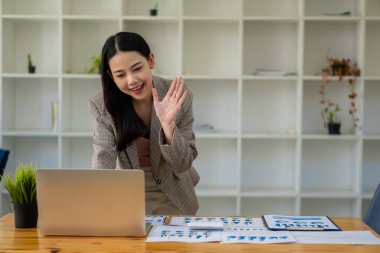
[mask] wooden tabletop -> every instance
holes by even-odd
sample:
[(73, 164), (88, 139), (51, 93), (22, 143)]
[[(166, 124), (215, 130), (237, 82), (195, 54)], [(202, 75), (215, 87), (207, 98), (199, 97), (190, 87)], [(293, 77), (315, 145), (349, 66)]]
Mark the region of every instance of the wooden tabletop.
[[(232, 244), (210, 243), (176, 243), (172, 242), (158, 243), (149, 243), (145, 242), (145, 238), (138, 239), (122, 237), (78, 237), (56, 236), (43, 236), (39, 235), (36, 229), (15, 229), (14, 224), (13, 214), (8, 214), (0, 219), (0, 252), (18, 252), (27, 250), (31, 252), (133, 252), (183, 252), (187, 253), (202, 252), (257, 252), (264, 253), (268, 252), (297, 253), (305, 252), (309, 253), (336, 252), (344, 253), (351, 252), (360, 253), (358, 252), (380, 253), (380, 245), (329, 245), (307, 244), (267, 244), (263, 245), (255, 244)], [(369, 230), (371, 229), (358, 218), (333, 218), (334, 222), (344, 230)]]

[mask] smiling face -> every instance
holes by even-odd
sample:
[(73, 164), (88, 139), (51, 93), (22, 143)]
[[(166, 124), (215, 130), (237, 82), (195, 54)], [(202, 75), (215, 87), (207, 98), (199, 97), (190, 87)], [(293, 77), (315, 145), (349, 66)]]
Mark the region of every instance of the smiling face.
[(124, 93), (131, 96), (136, 102), (141, 101), (145, 101), (152, 98), (152, 90), (153, 86), (151, 69), (153, 69), (155, 64), (154, 59), (154, 55), (151, 53), (148, 60), (143, 56), (137, 52), (133, 51), (129, 51), (127, 52), (119, 52), (115, 55), (109, 60), (109, 65), (111, 73), (109, 73), (119, 89)]

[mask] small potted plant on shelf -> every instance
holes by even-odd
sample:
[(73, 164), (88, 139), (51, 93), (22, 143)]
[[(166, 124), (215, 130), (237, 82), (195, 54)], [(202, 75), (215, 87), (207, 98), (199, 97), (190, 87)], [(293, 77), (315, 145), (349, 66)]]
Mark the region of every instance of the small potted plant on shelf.
[(358, 68), (356, 63), (351, 66), (351, 61), (349, 58), (345, 59), (341, 59), (327, 57), (328, 63), (329, 61), (329, 66), (323, 69), (322, 70), (322, 82), (320, 86), (319, 92), (321, 96), (321, 100), (320, 102), (323, 107), (321, 114), (325, 127), (329, 129), (329, 134), (340, 134), (340, 128), (341, 124), (340, 119), (340, 113), (341, 109), (338, 103), (334, 102), (327, 98), (326, 88), (330, 83), (329, 76), (338, 76), (338, 80), (341, 82), (344, 76), (348, 76), (348, 80), (349, 90), (348, 98), (350, 102), (349, 115), (350, 113), (353, 123), (354, 127), (359, 129), (361, 128), (357, 114), (356, 100), (357, 94), (355, 87), (356, 82), (359, 75), (360, 77), (360, 69)]
[(327, 128), (328, 128), (328, 132), (329, 134), (338, 135), (340, 134), (340, 129), (341, 125), (340, 120), (340, 113), (341, 109), (339, 106), (339, 104), (335, 103), (329, 102), (322, 112), (321, 110), (321, 115), (324, 121), (326, 129)]
[(84, 72), (88, 74), (95, 74), (100, 73), (101, 57), (101, 55), (95, 55), (91, 57), (91, 65), (89, 69), (86, 68)]
[(150, 9), (150, 16), (157, 16), (158, 12), (158, 3), (157, 3), (152, 7), (154, 8)]
[(34, 66), (31, 58), (31, 54), (28, 54), (28, 72), (31, 73), (35, 73), (36, 71), (36, 67), (35, 64)]
[(35, 228), (37, 225), (38, 212), (37, 208), (36, 185), (36, 167), (31, 163), (29, 164), (20, 164), (16, 169), (16, 171), (13, 176), (7, 172), (2, 178), (5, 186), (10, 195), (15, 218), (15, 228)]

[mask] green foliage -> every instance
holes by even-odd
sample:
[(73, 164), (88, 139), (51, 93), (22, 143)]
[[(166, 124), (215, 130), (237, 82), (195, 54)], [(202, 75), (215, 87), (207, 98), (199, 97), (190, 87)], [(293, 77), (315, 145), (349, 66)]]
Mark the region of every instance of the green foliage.
[(29, 67), (33, 67), (34, 66), (31, 58), (31, 54), (29, 53), (27, 57), (28, 59), (28, 65)]
[(99, 69), (101, 64), (101, 55), (96, 55), (91, 57), (91, 67), (89, 69), (85, 69), (85, 73), (90, 74), (95, 74), (99, 73)]
[(152, 9), (157, 9), (159, 4), (158, 2), (157, 2)]
[(11, 199), (13, 203), (23, 204), (36, 203), (36, 167), (31, 163), (29, 164), (20, 164), (16, 170), (14, 175), (14, 179), (8, 172), (2, 178), (2, 179), (6, 188), (10, 195)]

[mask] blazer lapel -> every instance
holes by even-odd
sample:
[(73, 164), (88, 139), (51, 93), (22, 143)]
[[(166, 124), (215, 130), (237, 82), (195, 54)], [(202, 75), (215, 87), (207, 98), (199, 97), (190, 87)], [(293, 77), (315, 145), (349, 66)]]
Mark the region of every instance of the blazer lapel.
[(127, 145), (127, 149), (126, 150), (127, 154), (125, 155), (129, 156), (126, 158), (131, 162), (132, 168), (130, 169), (140, 169), (140, 167), (137, 150), (136, 142), (135, 140), (129, 145)]

